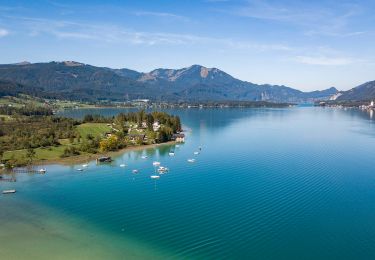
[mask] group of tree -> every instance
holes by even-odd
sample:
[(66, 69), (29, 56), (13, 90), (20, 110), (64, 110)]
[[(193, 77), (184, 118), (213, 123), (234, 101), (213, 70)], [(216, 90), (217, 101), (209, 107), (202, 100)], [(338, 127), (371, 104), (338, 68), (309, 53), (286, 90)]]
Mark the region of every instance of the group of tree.
[[(180, 118), (163, 112), (153, 112), (147, 113), (143, 110), (137, 112), (121, 113), (115, 116), (110, 117), (106, 117), (99, 115), (86, 115), (82, 120), (53, 116), (49, 112), (45, 112), (44, 108), (31, 110), (29, 114), (25, 113), (23, 109), (17, 108), (7, 110), (3, 107), (1, 107), (12, 115), (12, 119), (0, 123), (0, 160), (1, 162), (4, 152), (9, 151), (25, 149), (26, 151), (23, 161), (28, 164), (32, 164), (36, 157), (35, 149), (39, 148), (55, 146), (60, 146), (62, 139), (69, 140), (69, 144), (63, 144), (67, 146), (63, 151), (61, 157), (68, 157), (78, 155), (82, 153), (90, 153), (94, 154), (100, 152), (113, 151), (124, 148), (130, 145), (140, 145), (148, 143), (160, 143), (170, 141), (174, 133), (181, 132), (181, 125)], [(78, 125), (86, 123), (95, 123), (102, 123), (111, 124), (112, 130), (110, 134), (106, 136), (88, 134), (85, 136), (81, 136), (77, 128)], [(153, 125), (156, 121), (160, 127), (154, 132)], [(141, 134), (132, 134), (131, 130)]]

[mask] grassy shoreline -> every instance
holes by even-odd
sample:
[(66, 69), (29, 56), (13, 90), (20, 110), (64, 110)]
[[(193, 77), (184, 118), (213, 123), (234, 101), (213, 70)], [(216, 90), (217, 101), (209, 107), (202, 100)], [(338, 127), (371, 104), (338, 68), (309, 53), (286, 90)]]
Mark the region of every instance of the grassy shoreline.
[(70, 165), (92, 161), (99, 157), (104, 156), (111, 156), (111, 157), (115, 156), (120, 155), (127, 152), (141, 150), (158, 147), (159, 146), (169, 145), (176, 144), (176, 142), (174, 141), (169, 141), (169, 142), (153, 144), (144, 145), (136, 146), (131, 146), (121, 149), (117, 151), (112, 151), (103, 153), (91, 154), (84, 154), (73, 156), (62, 158), (54, 159), (42, 160), (38, 160), (33, 163), (34, 166), (47, 165), (53, 164)]

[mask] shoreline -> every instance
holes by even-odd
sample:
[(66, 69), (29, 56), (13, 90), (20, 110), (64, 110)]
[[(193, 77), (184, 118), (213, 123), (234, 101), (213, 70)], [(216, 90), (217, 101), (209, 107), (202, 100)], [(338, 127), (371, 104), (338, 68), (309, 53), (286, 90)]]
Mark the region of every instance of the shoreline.
[[(176, 144), (178, 142), (174, 141), (167, 141), (169, 142), (155, 144), (151, 144), (138, 146), (132, 146), (121, 149), (117, 151), (112, 151), (104, 153), (90, 154), (85, 154), (74, 156), (63, 158), (47, 160), (39, 160), (34, 162), (33, 166), (49, 165), (53, 164), (66, 165), (71, 165), (79, 163), (82, 163), (95, 160), (97, 158), (103, 156), (113, 156), (120, 155), (127, 152), (134, 151), (142, 150), (146, 149), (153, 148), (160, 146)], [(18, 168), (23, 168), (21, 167), (15, 167)]]

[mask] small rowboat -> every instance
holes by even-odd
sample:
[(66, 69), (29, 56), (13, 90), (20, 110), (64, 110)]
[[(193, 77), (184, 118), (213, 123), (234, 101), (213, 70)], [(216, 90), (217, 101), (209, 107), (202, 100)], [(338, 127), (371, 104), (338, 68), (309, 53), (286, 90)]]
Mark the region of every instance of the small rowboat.
[(16, 193), (16, 190), (14, 189), (10, 190), (5, 190), (1, 193), (4, 194), (9, 194)]

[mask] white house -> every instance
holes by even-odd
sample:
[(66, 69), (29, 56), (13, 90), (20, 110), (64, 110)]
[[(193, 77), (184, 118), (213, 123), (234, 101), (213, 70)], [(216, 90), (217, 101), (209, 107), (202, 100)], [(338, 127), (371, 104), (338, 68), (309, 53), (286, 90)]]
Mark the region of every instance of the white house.
[(160, 125), (158, 121), (155, 121), (153, 124), (153, 131), (158, 131), (160, 129)]

